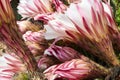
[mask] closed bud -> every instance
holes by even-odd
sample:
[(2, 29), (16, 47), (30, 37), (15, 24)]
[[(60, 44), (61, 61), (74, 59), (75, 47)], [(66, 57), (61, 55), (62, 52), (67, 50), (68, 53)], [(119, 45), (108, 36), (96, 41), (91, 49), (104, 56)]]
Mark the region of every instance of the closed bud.
[(95, 63), (88, 60), (89, 59), (83, 58), (85, 59), (75, 59), (68, 61), (67, 61), (64, 63), (58, 65), (54, 65), (50, 67), (46, 70), (44, 71), (45, 77), (49, 80), (55, 80), (56, 78), (60, 78), (60, 80), (64, 79), (73, 80), (79, 80), (88, 79), (92, 80), (97, 77), (101, 77), (106, 76), (107, 72), (108, 73), (106, 69)]
[(44, 54), (47, 55), (56, 57), (59, 61), (63, 62), (68, 61), (72, 59), (78, 58), (82, 57), (80, 56), (82, 55), (75, 50), (69, 47), (63, 47), (55, 45), (51, 45), (48, 49), (45, 50)]
[(45, 40), (44, 35), (45, 31), (43, 30), (41, 30), (36, 32), (28, 31), (24, 34), (23, 33), (23, 38), (26, 44), (30, 50), (33, 54), (34, 55), (39, 55), (43, 54), (44, 51), (48, 45), (47, 46), (47, 41)]

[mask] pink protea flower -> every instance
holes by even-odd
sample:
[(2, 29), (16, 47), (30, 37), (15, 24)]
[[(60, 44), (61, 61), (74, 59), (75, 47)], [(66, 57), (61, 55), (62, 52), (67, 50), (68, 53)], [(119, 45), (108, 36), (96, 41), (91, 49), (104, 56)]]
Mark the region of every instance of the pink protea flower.
[[(59, 0), (28, 0), (30, 1), (26, 0), (20, 0), (20, 2), (17, 8), (18, 8), (18, 12), (23, 18), (28, 17), (41, 17), (42, 15), (42, 18), (45, 14), (49, 14), (48, 15), (54, 12), (55, 11), (60, 12), (64, 12), (65, 9), (66, 11), (66, 6)], [(38, 19), (40, 18), (35, 18)]]
[(27, 31), (24, 35), (23, 33), (23, 38), (26, 43), (26, 44), (30, 50), (33, 54), (34, 55), (42, 55), (47, 46), (47, 43), (44, 37), (44, 35), (45, 31), (43, 30), (41, 30), (37, 32)]
[(50, 13), (54, 10), (52, 10), (52, 6), (51, 5), (53, 4), (51, 4), (50, 0), (20, 0), (20, 2), (17, 8), (18, 8), (18, 13), (22, 15), (21, 16), (24, 18), (27, 17), (33, 17), (38, 14)]
[[(108, 7), (106, 7), (105, 3), (99, 0), (81, 0), (81, 2), (79, 3), (71, 3), (70, 7), (69, 7), (65, 13), (66, 14), (56, 14), (56, 15), (52, 21), (51, 19), (48, 23), (48, 25), (45, 25), (46, 31), (47, 31), (45, 35), (46, 39), (53, 39), (59, 37), (64, 37), (64, 38), (76, 43), (77, 44), (84, 49), (88, 50), (90, 52), (94, 55), (113, 65), (118, 65), (119, 63), (119, 62), (116, 57), (114, 53), (114, 52), (111, 41), (109, 38), (108, 26), (107, 15), (107, 14), (111, 14), (108, 12), (110, 11)], [(87, 7), (85, 6), (86, 4), (87, 6)]]
[(28, 31), (24, 34), (23, 35), (23, 39), (26, 41), (36, 42), (40, 42), (44, 41), (44, 35), (45, 31), (43, 30), (41, 30), (37, 32)]
[(11, 79), (15, 76), (14, 75), (20, 72), (26, 72), (27, 70), (26, 66), (25, 65), (20, 59), (20, 58), (13, 53), (7, 54), (6, 53), (4, 54), (0, 57), (0, 80), (13, 80)]
[(35, 71), (36, 73), (37, 69), (37, 63), (32, 54), (28, 48), (25, 44), (22, 38), (22, 34), (19, 32), (18, 27), (16, 23), (14, 15), (10, 4), (9, 0), (0, 0), (0, 13), (1, 11), (0, 16), (0, 40), (4, 41), (4, 42), (11, 50), (12, 51), (20, 57), (26, 65), (29, 72), (33, 73)]
[(54, 65), (50, 67), (46, 70), (44, 71), (45, 77), (49, 80), (56, 80), (56, 78), (62, 78), (59, 80), (63, 80), (61, 79), (64, 78), (70, 80), (78, 80), (89, 79), (93, 80), (93, 78), (98, 77), (102, 76), (101, 77), (106, 75), (107, 71), (107, 70), (99, 65), (98, 65), (95, 63), (90, 61), (84, 57), (83, 58), (85, 59), (75, 59), (68, 61), (67, 61), (64, 63), (58, 65)]

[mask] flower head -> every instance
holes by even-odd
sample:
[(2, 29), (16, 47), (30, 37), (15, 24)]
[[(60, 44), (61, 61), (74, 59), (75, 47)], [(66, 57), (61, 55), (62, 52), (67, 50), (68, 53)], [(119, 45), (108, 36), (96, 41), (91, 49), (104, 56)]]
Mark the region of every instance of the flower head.
[(23, 38), (25, 41), (38, 42), (38, 43), (44, 41), (44, 35), (43, 35), (45, 32), (41, 30), (37, 32), (27, 31), (24, 35), (23, 33)]
[(37, 64), (32, 54), (29, 50), (27, 46), (25, 44), (22, 38), (22, 34), (19, 32), (18, 27), (14, 18), (13, 10), (12, 10), (9, 0), (0, 0), (0, 7), (1, 5), (0, 9), (1, 13), (0, 14), (0, 19), (1, 17), (0, 22), (0, 38), (12, 51), (20, 57), (20, 59), (23, 59), (23, 62), (26, 63), (27, 66), (29, 70), (29, 71), (33, 72), (37, 66)]
[(17, 8), (18, 8), (18, 12), (23, 18), (30, 17), (35, 18), (35, 20), (43, 20), (44, 16), (46, 16), (47, 14), (47, 16), (52, 14), (54, 12), (60, 12), (60, 13), (65, 11), (67, 7), (67, 6), (63, 4), (60, 0), (28, 0), (30, 1), (24, 0), (20, 0), (20, 2)]
[[(74, 42), (84, 49), (88, 50), (89, 51), (96, 56), (106, 61), (107, 63), (107, 60), (110, 64), (114, 65), (118, 65), (119, 63), (114, 53), (114, 52), (111, 41), (109, 37), (108, 24), (107, 18), (107, 14), (111, 14), (109, 9), (107, 5), (101, 1), (99, 0), (81, 0), (81, 2), (74, 4), (76, 3), (71, 3), (70, 6), (65, 13), (66, 14), (56, 14), (58, 15), (54, 17), (54, 19), (49, 21), (48, 24), (49, 25), (45, 25), (46, 31), (47, 31), (45, 36), (47, 40), (48, 39), (51, 39), (59, 37), (64, 37), (64, 38)], [(106, 5), (107, 7), (107, 8), (105, 7)], [(50, 35), (53, 34), (55, 35)], [(87, 4), (87, 8), (86, 6)], [(113, 57), (114, 55), (114, 59)], [(112, 61), (114, 62), (111, 62)]]
[(23, 33), (23, 38), (26, 44), (30, 50), (33, 54), (34, 55), (42, 55), (47, 46), (47, 43), (44, 37), (44, 35), (45, 31), (43, 30), (41, 30), (37, 32), (27, 31), (24, 35)]
[(18, 13), (22, 15), (21, 16), (24, 18), (27, 17), (33, 17), (37, 15), (38, 14), (40, 14), (49, 13), (53, 11), (52, 8), (52, 6), (50, 5), (52, 5), (50, 1), (51, 0), (20, 0), (20, 2), (17, 8), (18, 8)]
[[(93, 80), (91, 79), (95, 76), (92, 75), (100, 76), (101, 75), (101, 71), (100, 73), (98, 72), (102, 70), (99, 70), (101, 69), (97, 67), (91, 63), (87, 60), (86, 62), (84, 58), (84, 60), (80, 59), (72, 59), (74, 60), (67, 61), (64, 63), (58, 65), (54, 65), (50, 67), (46, 70), (44, 71), (45, 77), (47, 77), (48, 80), (55, 80), (57, 78), (62, 78), (60, 79), (64, 78), (70, 80), (79, 80), (86, 79), (90, 79)], [(104, 69), (103, 70), (104, 72)]]
[(1, 58), (0, 56), (0, 79), (3, 80), (12, 80), (13, 76), (16, 74), (20, 72), (26, 72), (27, 70), (27, 69), (25, 65), (20, 59), (20, 58), (13, 53), (9, 53), (11, 54), (3, 54)]
[(81, 57), (80, 53), (79, 53), (73, 49), (69, 47), (63, 47), (52, 44), (49, 48), (45, 50), (44, 54), (47, 55), (56, 57), (59, 61), (63, 62), (71, 60), (76, 58), (80, 58)]

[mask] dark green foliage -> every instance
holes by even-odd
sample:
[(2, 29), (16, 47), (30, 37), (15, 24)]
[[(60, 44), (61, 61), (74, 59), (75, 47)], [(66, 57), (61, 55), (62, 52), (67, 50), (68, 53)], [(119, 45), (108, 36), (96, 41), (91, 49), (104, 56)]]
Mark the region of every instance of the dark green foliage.
[(113, 11), (115, 18), (116, 24), (117, 22), (118, 27), (120, 27), (120, 0), (111, 0), (111, 6), (113, 7)]
[(12, 7), (14, 11), (14, 13), (16, 17), (17, 20), (20, 20), (21, 18), (21, 17), (17, 12), (17, 8), (19, 1), (20, 0), (12, 0), (11, 3)]

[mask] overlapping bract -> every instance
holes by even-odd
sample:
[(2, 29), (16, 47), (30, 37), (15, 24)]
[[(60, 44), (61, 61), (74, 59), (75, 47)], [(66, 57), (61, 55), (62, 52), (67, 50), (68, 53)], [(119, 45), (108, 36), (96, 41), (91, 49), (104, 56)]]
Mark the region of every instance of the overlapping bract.
[(47, 46), (46, 40), (44, 39), (44, 35), (45, 31), (43, 30), (39, 30), (41, 31), (34, 32), (30, 31), (26, 31), (26, 32), (27, 33), (23, 34), (23, 38), (26, 44), (30, 50), (33, 54), (34, 55), (39, 55), (43, 54), (43, 53)]
[(59, 61), (63, 62), (71, 60), (76, 58), (80, 58), (81, 57), (80, 53), (79, 53), (73, 49), (69, 47), (64, 47), (53, 45), (51, 46), (47, 49), (45, 50), (44, 54), (47, 55), (56, 57)]
[[(101, 71), (99, 67), (98, 69), (95, 64), (90, 62), (89, 60), (84, 57), (83, 56), (83, 60), (82, 58), (80, 59), (74, 59), (66, 62), (59, 65), (54, 65), (50, 67), (46, 70), (44, 71), (45, 75), (46, 76), (48, 80), (55, 80), (57, 78), (61, 78), (61, 80), (64, 78), (66, 79), (75, 80), (90, 79), (94, 78), (94, 75), (98, 76), (102, 76), (104, 73), (104, 72), (102, 73), (98, 71)], [(104, 70), (103, 68), (102, 70)], [(105, 72), (106, 74), (106, 71)]]

